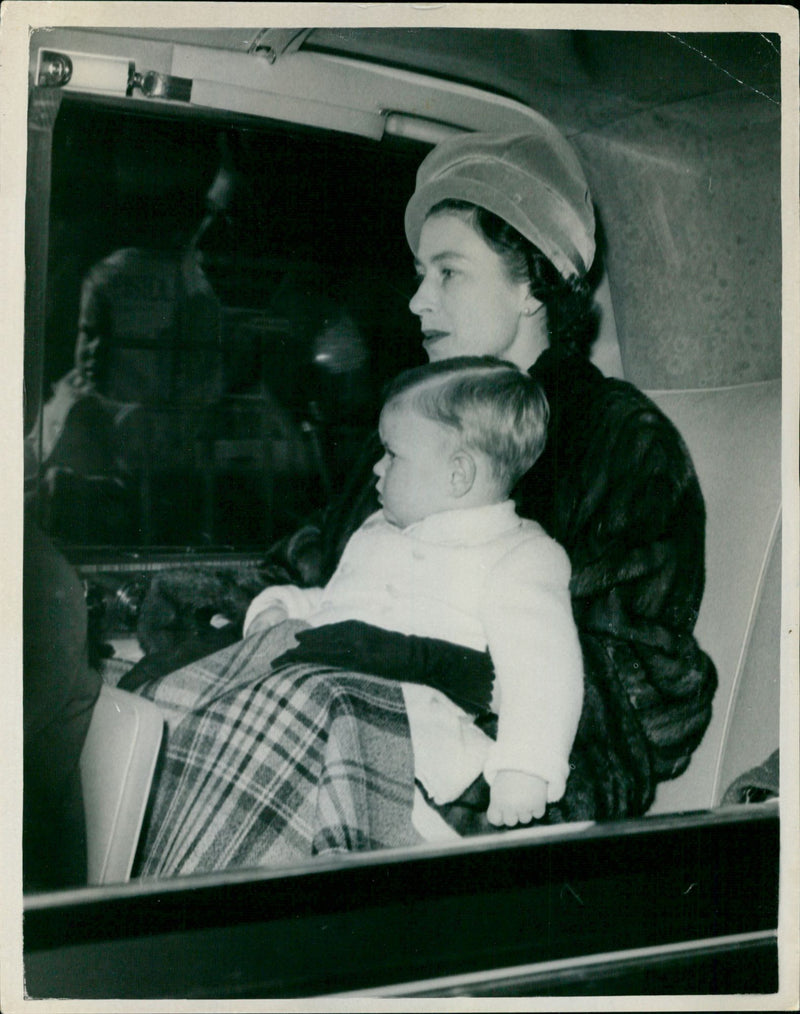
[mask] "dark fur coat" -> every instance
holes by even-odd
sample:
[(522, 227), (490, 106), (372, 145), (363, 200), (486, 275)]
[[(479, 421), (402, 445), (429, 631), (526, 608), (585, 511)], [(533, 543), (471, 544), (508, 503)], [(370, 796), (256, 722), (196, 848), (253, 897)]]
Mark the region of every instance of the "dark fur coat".
[[(650, 400), (629, 383), (604, 377), (588, 360), (547, 350), (531, 370), (544, 387), (552, 410), (547, 446), (541, 458), (514, 491), (520, 514), (537, 520), (566, 548), (571, 560), (573, 610), (581, 637), (585, 667), (584, 707), (571, 757), (572, 770), (563, 800), (548, 807), (546, 821), (608, 819), (643, 814), (653, 802), (656, 783), (682, 774), (708, 726), (717, 679), (714, 665), (692, 636), (704, 588), (705, 508), (687, 448), (671, 423)], [(341, 498), (322, 516), (272, 549), (261, 572), (265, 583), (324, 584), (332, 573), (348, 538), (377, 505), (371, 468), (380, 453), (377, 440), (366, 451)], [(489, 828), (483, 813), (489, 790), (480, 778), (462, 801), (449, 808), (446, 817), (462, 832)]]

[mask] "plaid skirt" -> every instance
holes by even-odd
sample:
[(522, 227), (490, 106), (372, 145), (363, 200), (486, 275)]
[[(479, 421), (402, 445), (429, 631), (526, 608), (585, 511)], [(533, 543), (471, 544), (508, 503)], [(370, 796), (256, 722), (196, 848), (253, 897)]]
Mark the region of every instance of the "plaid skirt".
[(318, 665), (293, 663), (273, 670), (270, 661), (295, 643), (294, 632), (304, 625), (291, 620), (141, 686), (138, 692), (156, 703), (164, 713), (167, 729), (134, 876), (158, 877), (254, 866), (296, 864), (318, 856), (416, 844), (422, 840), (411, 823), (414, 788), (414, 762), (401, 684), (394, 681)]

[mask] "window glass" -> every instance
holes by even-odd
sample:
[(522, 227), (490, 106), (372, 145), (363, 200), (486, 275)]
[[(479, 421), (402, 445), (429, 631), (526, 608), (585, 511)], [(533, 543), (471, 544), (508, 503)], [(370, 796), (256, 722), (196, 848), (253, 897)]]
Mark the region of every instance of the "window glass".
[(407, 307), (414, 276), (402, 231), (402, 213), (422, 152), (417, 146), (387, 148), (349, 136), (148, 116), (65, 100), (54, 127), (42, 412), (27, 441), (38, 468), (37, 512), (47, 532), (76, 559), (81, 547), (258, 550), (288, 532), (335, 493), (375, 418), (382, 381), (398, 369), (421, 359), (417, 330)]

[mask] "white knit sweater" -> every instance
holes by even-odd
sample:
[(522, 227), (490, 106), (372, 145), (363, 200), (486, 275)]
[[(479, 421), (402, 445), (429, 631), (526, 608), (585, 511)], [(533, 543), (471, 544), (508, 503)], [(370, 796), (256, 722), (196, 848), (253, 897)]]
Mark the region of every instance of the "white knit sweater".
[(495, 670), (492, 707), (499, 717), (496, 743), (481, 732), (466, 713), (435, 688), (403, 683), (414, 751), (416, 776), (438, 804), (456, 799), (482, 770), (490, 785), (498, 770), (510, 769), (534, 773), (548, 782), (548, 802), (557, 801), (562, 796), (569, 771), (569, 756), (582, 706), (583, 679), (582, 658), (569, 595), (570, 565), (565, 551), (534, 522), (518, 517), (511, 500), (489, 506), (437, 513), (402, 530), (388, 522), (380, 510), (368, 518), (347, 544), (336, 572), (324, 588), (269, 587), (252, 601), (245, 620), (245, 635), (254, 617), (269, 605), (283, 604), (291, 618), (303, 619), (315, 626), (355, 619), (397, 632), (438, 638), (479, 650), (489, 649)]

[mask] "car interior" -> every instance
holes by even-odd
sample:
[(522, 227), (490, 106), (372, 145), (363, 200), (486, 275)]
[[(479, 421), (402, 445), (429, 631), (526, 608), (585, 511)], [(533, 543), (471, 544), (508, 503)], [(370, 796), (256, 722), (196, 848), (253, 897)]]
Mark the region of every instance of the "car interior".
[[(88, 887), (25, 897), (25, 995), (41, 997), (508, 996), (778, 991), (779, 841), (787, 802), (776, 791), (733, 803), (730, 788), (784, 745), (797, 692), (786, 687), (796, 648), (785, 578), (795, 567), (796, 420), (787, 376), (786, 249), (785, 49), (790, 35), (728, 26), (725, 32), (457, 27), (93, 27), (37, 24), (29, 36), (24, 314), (25, 436), (36, 462), (25, 478), (26, 503), (80, 576), (86, 594), (91, 652), (104, 682), (81, 759), (89, 860)], [(221, 581), (257, 571), (266, 549), (337, 495), (373, 427), (382, 387), (399, 369), (425, 361), (415, 320), (407, 309), (416, 279), (400, 223), (419, 162), (436, 142), (459, 131), (523, 131), (544, 116), (571, 140), (587, 173), (598, 215), (601, 257), (595, 283), (602, 324), (591, 358), (600, 368), (643, 389), (675, 424), (694, 461), (707, 508), (706, 586), (695, 634), (719, 670), (711, 723), (686, 772), (662, 784), (646, 817), (618, 824), (537, 828), (453, 842), (432, 841), (413, 854), (368, 855), (306, 869), (236, 871), (150, 883), (137, 881), (135, 861), (162, 742), (163, 720), (155, 705), (116, 685), (153, 645), (142, 643), (140, 609), (154, 575), (186, 567)], [(89, 446), (97, 428), (73, 437), (92, 482), (77, 483), (63, 442), (63, 468), (43, 453), (56, 432), (46, 418), (90, 328), (82, 298), (100, 261), (114, 274), (114, 297), (91, 312), (115, 338), (94, 366), (127, 428), (123, 454)], [(584, 899), (545, 943), (528, 944), (522, 905), (554, 905), (555, 885)], [(499, 941), (483, 937), (481, 900), (514, 913)], [(419, 926), (420, 944), (386, 957), (409, 923)], [(349, 958), (326, 937), (326, 926), (353, 944)], [(618, 908), (637, 912), (607, 930), (623, 882)], [(457, 923), (449, 949), (433, 929)], [(190, 294), (173, 316), (179, 285)]]

